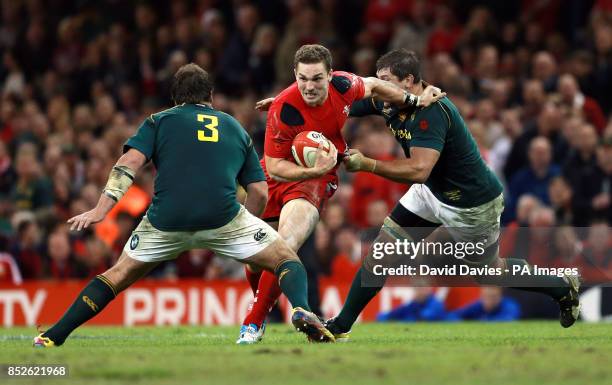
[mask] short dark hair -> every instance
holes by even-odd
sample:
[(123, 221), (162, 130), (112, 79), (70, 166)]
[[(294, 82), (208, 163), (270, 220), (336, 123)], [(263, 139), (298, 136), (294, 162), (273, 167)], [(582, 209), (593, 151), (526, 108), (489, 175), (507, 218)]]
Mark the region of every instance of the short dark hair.
[(175, 74), (173, 80), (171, 88), (171, 97), (175, 104), (195, 104), (203, 102), (210, 102), (213, 88), (213, 83), (208, 73), (196, 64), (191, 63), (182, 66)]
[(332, 67), (332, 57), (330, 51), (325, 47), (321, 45), (315, 44), (309, 45), (304, 45), (299, 48), (295, 54), (294, 59), (294, 68), (297, 68), (298, 63), (313, 64), (322, 62), (324, 65), (327, 71), (330, 71)]
[(376, 68), (377, 72), (383, 69), (388, 68), (390, 72), (400, 80), (404, 80), (409, 75), (413, 75), (415, 83), (421, 80), (420, 66), (420, 62), (418, 57), (414, 51), (410, 51), (401, 47), (400, 49), (393, 50), (385, 54), (378, 59), (376, 63)]

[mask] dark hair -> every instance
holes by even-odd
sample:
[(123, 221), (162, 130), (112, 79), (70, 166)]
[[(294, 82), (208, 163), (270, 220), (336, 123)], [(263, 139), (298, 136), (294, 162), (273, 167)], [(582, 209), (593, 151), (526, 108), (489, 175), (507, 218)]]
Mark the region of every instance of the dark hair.
[(34, 223), (32, 220), (26, 219), (20, 222), (17, 227), (17, 233), (19, 237), (23, 236), (26, 231), (30, 228), (30, 226), (34, 225)]
[(213, 86), (212, 81), (208, 73), (204, 69), (193, 63), (182, 65), (175, 74), (173, 80), (171, 88), (171, 97), (176, 105), (184, 103), (191, 104), (195, 104), (203, 102), (210, 102), (212, 93)]
[(414, 51), (410, 51), (401, 47), (400, 49), (393, 50), (385, 54), (376, 61), (376, 68), (377, 72), (383, 69), (388, 68), (390, 72), (400, 80), (404, 80), (408, 75), (413, 75), (415, 83), (421, 81), (420, 66), (420, 62), (418, 57)]
[(325, 47), (321, 45), (315, 44), (310, 45), (304, 45), (299, 48), (295, 54), (294, 59), (294, 68), (297, 68), (298, 63), (313, 64), (322, 62), (324, 65), (327, 71), (330, 71), (332, 67), (332, 57), (330, 51)]

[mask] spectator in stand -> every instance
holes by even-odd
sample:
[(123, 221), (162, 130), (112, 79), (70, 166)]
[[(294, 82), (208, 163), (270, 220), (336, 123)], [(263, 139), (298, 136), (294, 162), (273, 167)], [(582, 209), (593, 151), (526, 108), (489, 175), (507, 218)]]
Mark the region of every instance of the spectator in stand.
[(552, 151), (552, 159), (555, 164), (563, 164), (568, 152), (568, 145), (561, 132), (561, 126), (563, 118), (559, 108), (554, 102), (547, 102), (544, 106), (538, 117), (537, 121), (525, 125), (523, 132), (516, 140), (509, 155), (504, 168), (504, 174), (507, 181), (510, 181), (516, 172), (528, 164), (528, 149), (533, 139), (538, 136), (547, 138)]
[(612, 23), (609, 17), (606, 22), (603, 18), (595, 23), (594, 28), (595, 64), (593, 76), (593, 95), (600, 105), (604, 113), (609, 115), (612, 110), (612, 102), (610, 96), (610, 89), (612, 89), (612, 74), (610, 68), (612, 61)]
[(551, 53), (546, 51), (540, 51), (533, 56), (532, 63), (532, 76), (542, 82), (545, 92), (549, 93), (555, 91), (557, 88), (558, 75), (557, 62)]
[(575, 228), (567, 225), (563, 225), (556, 228), (555, 231), (553, 243), (554, 253), (553, 258), (545, 265), (548, 267), (574, 268), (578, 268), (580, 263), (580, 256), (583, 250), (583, 244), (579, 239)]
[(11, 193), (16, 209), (21, 210), (26, 210), (39, 211), (47, 209), (53, 204), (53, 191), (51, 182), (42, 173), (41, 166), (36, 157), (35, 149), (29, 146), (23, 145), (19, 148), (16, 158), (16, 166), (17, 180)]
[(566, 110), (565, 115), (570, 116), (575, 115), (584, 116), (585, 120), (592, 124), (596, 129), (598, 134), (602, 133), (606, 124), (606, 119), (599, 105), (596, 100), (582, 93), (574, 76), (570, 74), (564, 74), (559, 78), (558, 91), (562, 108)]
[[(284, 32), (278, 47), (275, 60), (277, 84), (283, 87), (295, 81), (295, 76), (293, 72), (293, 65), (292, 61), (296, 50), (303, 44), (310, 44), (325, 40), (331, 41), (335, 36), (334, 31), (322, 25), (324, 20), (320, 19), (314, 9), (308, 6), (305, 1), (296, 1), (289, 11), (291, 15)], [(336, 57), (333, 63), (337, 63)]]
[(594, 219), (606, 219), (608, 223), (612, 223), (612, 135), (605, 138), (597, 150), (597, 161), (599, 171), (590, 182), (591, 186), (595, 187), (595, 194), (591, 201), (591, 205)]
[(596, 152), (598, 142), (598, 138), (595, 129), (591, 124), (583, 123), (577, 130), (575, 141), (575, 147), (563, 167), (563, 174), (573, 190), (573, 195), (572, 204), (580, 215), (574, 217), (573, 225), (585, 227), (590, 223), (593, 216), (593, 208), (591, 202), (595, 196), (599, 191), (599, 187), (593, 183), (601, 174), (601, 170), (598, 166)]
[(609, 223), (601, 220), (597, 220), (590, 225), (582, 254), (582, 262), (580, 271), (585, 280), (590, 283), (609, 283), (612, 279), (612, 234)]
[(366, 31), (371, 37), (375, 45), (381, 46), (387, 42), (391, 35), (391, 30), (394, 20), (399, 17), (405, 17), (409, 15), (411, 10), (411, 6), (410, 2), (398, 0), (369, 0), (364, 15), (364, 23)]
[(509, 226), (500, 239), (500, 256), (504, 257), (523, 258), (527, 260), (531, 265), (538, 264), (544, 264), (549, 261), (552, 255), (551, 247), (554, 233), (555, 218), (553, 210), (547, 207), (538, 206), (528, 213), (527, 227)]
[(475, 118), (479, 123), (483, 125), (484, 133), (484, 146), (489, 149), (497, 140), (501, 138), (504, 133), (503, 127), (501, 123), (498, 119), (497, 111), (492, 100), (487, 98), (483, 98), (476, 105), (476, 109)]
[(504, 178), (503, 169), (513, 145), (517, 138), (521, 135), (523, 127), (522, 127), (520, 119), (520, 111), (517, 109), (508, 109), (501, 112), (501, 118), (502, 132), (500, 137), (493, 142), (489, 154), (489, 163), (492, 169), (500, 179), (507, 183)]
[(508, 297), (504, 297), (502, 288), (491, 286), (481, 287), (481, 298), (475, 302), (448, 314), (447, 320), (468, 320), (496, 322), (507, 321), (514, 321), (519, 319), (521, 314), (520, 307), (516, 301)]
[(476, 63), (476, 72), (474, 77), (475, 81), (473, 85), (473, 93), (478, 99), (492, 93), (495, 82), (498, 76), (499, 62), (499, 56), (497, 48), (495, 46), (488, 44), (479, 49)]
[(433, 287), (415, 287), (413, 299), (387, 312), (382, 312), (377, 315), (376, 320), (380, 322), (395, 321), (407, 322), (424, 321), (441, 321), (446, 319), (446, 313), (443, 302), (436, 298)]
[(73, 266), (72, 273), (75, 277), (83, 279), (88, 278), (90, 279), (103, 272), (109, 267), (110, 255), (110, 250), (104, 242), (90, 232), (84, 239), (79, 239), (72, 242), (71, 247), (73, 251), (74, 261), (70, 262)]
[(557, 224), (571, 225), (575, 225), (581, 221), (582, 212), (576, 211), (581, 214), (576, 216), (573, 204), (573, 192), (572, 188), (565, 177), (561, 176), (552, 177), (548, 187), (548, 193), (551, 201), (551, 205), (555, 212), (556, 220)]
[(344, 226), (346, 221), (346, 212), (343, 206), (337, 202), (330, 202), (325, 209), (322, 214), (323, 218), (322, 219), (325, 224), (326, 228), (331, 234), (335, 234), (338, 230)]
[(418, 57), (425, 57), (425, 53), (426, 45), (431, 28), (430, 19), (430, 15), (428, 11), (428, 3), (424, 0), (414, 0), (412, 3), (411, 16), (410, 21), (396, 17), (393, 35), (389, 43), (389, 50), (397, 49), (407, 47), (416, 52)]
[(246, 3), (239, 6), (236, 12), (236, 28), (234, 33), (230, 38), (219, 61), (220, 75), (217, 81), (217, 87), (223, 92), (242, 92), (248, 83), (250, 47), (254, 40), (256, 29), (259, 19), (259, 14), (257, 9), (254, 5)]
[[(361, 228), (371, 226), (367, 218), (367, 209), (370, 203), (377, 200), (382, 200), (389, 206), (394, 205), (396, 201), (408, 187), (407, 185), (393, 182), (378, 176), (365, 173), (357, 173), (352, 181), (353, 195), (350, 202), (350, 209), (349, 213), (351, 222)], [(371, 156), (377, 159), (388, 160), (394, 158), (393, 151), (395, 147), (394, 139), (389, 133), (376, 131), (366, 134), (363, 144), (354, 147), (361, 150), (367, 156)]]
[(359, 268), (363, 251), (358, 237), (354, 228), (348, 226), (344, 226), (335, 233), (334, 242), (335, 254), (331, 261), (330, 270), (330, 275), (334, 280), (350, 282)]
[(355, 74), (364, 77), (370, 76), (373, 73), (375, 73), (376, 66), (375, 65), (377, 57), (376, 53), (373, 49), (367, 48), (362, 48), (354, 53), (352, 60), (354, 71)]
[(452, 10), (445, 6), (441, 5), (436, 8), (434, 18), (435, 22), (427, 43), (426, 54), (430, 57), (438, 53), (452, 53), (455, 48), (457, 41), (461, 34), (461, 28), (455, 22)]
[(12, 159), (8, 151), (6, 144), (0, 139), (0, 194), (5, 195), (9, 194), (17, 178), (13, 165)]
[(66, 227), (59, 226), (50, 233), (47, 243), (47, 256), (49, 260), (49, 269), (50, 277), (54, 279), (61, 279), (63, 280), (78, 277), (75, 260), (71, 250), (71, 247)]
[(529, 159), (529, 166), (521, 169), (514, 175), (510, 181), (509, 188), (509, 203), (506, 209), (507, 219), (513, 220), (517, 201), (523, 194), (529, 194), (533, 195), (546, 205), (550, 204), (550, 198), (548, 194), (548, 186), (551, 179), (560, 174), (560, 167), (552, 162), (552, 152), (549, 140), (544, 137), (536, 137), (530, 142), (528, 155)]
[(368, 227), (379, 229), (382, 225), (384, 220), (390, 212), (390, 208), (387, 203), (383, 200), (375, 200), (368, 203), (366, 211), (366, 218)]
[(563, 138), (567, 143), (570, 149), (576, 149), (578, 146), (579, 134), (579, 130), (585, 123), (584, 119), (580, 116), (573, 115), (568, 117), (563, 121), (561, 131)]
[(10, 249), (10, 254), (14, 256), (24, 279), (38, 279), (44, 277), (44, 261), (42, 256), (40, 240), (41, 236), (39, 227), (32, 213), (28, 213), (23, 219), (19, 221), (15, 227), (17, 238)]
[(527, 124), (535, 121), (540, 114), (546, 102), (546, 98), (547, 98), (542, 81), (535, 79), (530, 79), (523, 82), (522, 95), (523, 104), (522, 108), (523, 112), (523, 123)]
[(272, 91), (274, 84), (275, 77), (274, 54), (276, 50), (278, 41), (278, 34), (276, 28), (272, 25), (268, 24), (264, 24), (257, 27), (255, 34), (254, 40), (250, 48), (249, 66), (254, 89), (259, 94), (263, 94)]

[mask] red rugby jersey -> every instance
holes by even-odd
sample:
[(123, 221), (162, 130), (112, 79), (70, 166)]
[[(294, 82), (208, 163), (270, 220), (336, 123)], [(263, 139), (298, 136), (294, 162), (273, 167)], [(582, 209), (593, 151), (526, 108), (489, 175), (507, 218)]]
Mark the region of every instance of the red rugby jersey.
[(351, 73), (334, 70), (328, 92), (328, 96), (325, 102), (320, 106), (312, 107), (305, 103), (297, 87), (297, 83), (294, 83), (279, 94), (270, 107), (267, 118), (264, 151), (265, 155), (275, 158), (282, 158), (293, 161), (291, 150), (291, 145), (294, 138), (300, 131), (316, 131), (320, 132), (335, 145), (339, 153), (346, 152), (347, 145), (340, 132), (348, 117), (351, 104), (355, 101), (364, 98), (365, 90), (363, 81), (360, 77)]

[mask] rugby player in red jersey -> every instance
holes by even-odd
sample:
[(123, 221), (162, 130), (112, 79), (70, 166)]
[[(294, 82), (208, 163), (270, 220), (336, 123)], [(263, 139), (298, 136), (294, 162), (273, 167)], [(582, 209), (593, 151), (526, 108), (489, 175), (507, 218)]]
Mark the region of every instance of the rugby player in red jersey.
[[(399, 106), (427, 106), (445, 95), (434, 87), (429, 87), (418, 97), (400, 89), (391, 83), (374, 77), (363, 78), (348, 72), (332, 71), (332, 58), (328, 49), (320, 45), (304, 45), (296, 53), (294, 59), (294, 70), (296, 82), (281, 92), (270, 105), (267, 118), (263, 164), (269, 188), (268, 202), (262, 218), (276, 228), (281, 236), (294, 251), (298, 250), (313, 231), (319, 219), (319, 215), (326, 202), (335, 192), (338, 180), (336, 173), (338, 152), (344, 154), (347, 150), (347, 145), (342, 136), (341, 130), (349, 114), (351, 104), (355, 101), (370, 97)], [(243, 323), (237, 344), (248, 344), (260, 341), (265, 329), (264, 320), (281, 293), (274, 274), (252, 272), (246, 268), (247, 279), (256, 296), (252, 308)], [(323, 151), (321, 145), (317, 152), (314, 166), (309, 168), (300, 166), (293, 161), (291, 147), (294, 137), (301, 131), (316, 131), (322, 133), (333, 145), (329, 152)]]

